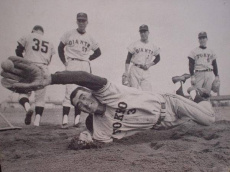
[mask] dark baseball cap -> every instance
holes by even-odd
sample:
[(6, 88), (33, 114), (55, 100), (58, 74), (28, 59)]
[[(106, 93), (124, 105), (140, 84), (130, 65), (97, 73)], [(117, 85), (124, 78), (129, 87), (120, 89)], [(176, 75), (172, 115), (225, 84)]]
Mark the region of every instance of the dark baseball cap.
[(139, 31), (148, 31), (148, 26), (143, 24), (143, 26), (142, 24), (139, 28)]
[(44, 30), (43, 27), (39, 25), (35, 25), (33, 28), (33, 30), (37, 30), (35, 31), (39, 30), (43, 32), (44, 34)]
[(205, 37), (203, 38), (207, 38), (207, 33), (205, 32), (201, 32), (198, 34), (198, 38)]
[(85, 13), (81, 13), (83, 12), (77, 14), (77, 19), (88, 20), (87, 14)]

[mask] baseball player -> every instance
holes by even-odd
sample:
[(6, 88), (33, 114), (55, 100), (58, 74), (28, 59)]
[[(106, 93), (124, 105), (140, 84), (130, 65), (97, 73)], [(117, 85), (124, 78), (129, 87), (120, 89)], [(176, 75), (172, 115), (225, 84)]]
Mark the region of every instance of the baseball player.
[[(59, 45), (58, 50), (59, 56), (62, 62), (66, 67), (66, 70), (71, 71), (76, 70), (85, 71), (91, 73), (90, 61), (94, 60), (95, 59), (101, 55), (101, 51), (100, 50), (99, 45), (91, 36), (91, 35), (86, 32), (86, 27), (88, 23), (88, 18), (86, 13), (78, 13), (76, 18), (76, 22), (79, 28), (71, 30), (67, 32), (61, 37), (61, 41)], [(65, 97), (63, 101), (63, 114), (62, 127), (65, 128), (68, 126), (68, 116), (70, 109), (71, 105), (69, 95), (70, 97), (71, 92), (76, 88), (76, 85), (67, 85), (66, 88)], [(79, 123), (80, 119), (80, 113), (79, 109), (75, 108), (75, 117), (74, 124), (76, 127)], [(94, 51), (92, 55), (89, 55), (90, 51)]]
[[(212, 85), (213, 81), (219, 81), (217, 62), (216, 58), (217, 58), (216, 54), (211, 49), (207, 48), (207, 40), (208, 42), (207, 33), (205, 32), (200, 32), (198, 35), (199, 42), (200, 46), (191, 51), (188, 57), (189, 61), (189, 69), (191, 76), (191, 84), (195, 86), (197, 88), (204, 88), (211, 92)], [(213, 72), (215, 76), (215, 80), (213, 80)]]
[[(42, 68), (46, 75), (49, 75), (48, 66), (50, 64), (52, 56), (56, 53), (55, 52), (53, 44), (44, 37), (44, 30), (42, 26), (37, 25), (33, 28), (32, 33), (29, 34), (29, 35), (21, 37), (18, 41), (18, 45), (15, 51), (17, 56), (22, 57), (25, 59), (32, 61), (33, 63)], [(34, 124), (35, 126), (39, 126), (41, 117), (44, 109), (45, 103), (45, 98), (46, 90), (45, 88), (40, 90), (35, 91), (35, 111), (36, 115), (35, 117)], [(25, 124), (28, 125), (31, 123), (31, 118), (33, 114), (33, 111), (30, 105), (29, 98), (31, 95), (31, 91), (30, 93), (24, 94), (19, 94), (19, 102), (24, 108), (26, 112)], [(23, 54), (24, 51), (24, 56)]]
[[(141, 39), (131, 44), (128, 48), (128, 53), (125, 66), (125, 71), (123, 75), (123, 78), (127, 78), (128, 82), (123, 80), (123, 85), (129, 84), (128, 86), (134, 87), (146, 91), (151, 91), (152, 89), (150, 78), (151, 76), (149, 70), (150, 67), (157, 64), (160, 60), (160, 49), (153, 44), (148, 38), (149, 34), (149, 30), (147, 25), (141, 25), (139, 28), (140, 35)], [(130, 62), (134, 63), (133, 64), (130, 68), (130, 70), (129, 71)]]
[[(87, 113), (93, 114), (93, 123), (91, 128), (93, 129), (92, 138), (95, 140), (102, 142), (111, 142), (114, 138), (119, 139), (147, 129), (167, 129), (183, 123), (191, 119), (200, 124), (205, 125), (209, 125), (215, 121), (215, 114), (209, 101), (205, 101), (195, 102), (178, 95), (169, 93), (155, 93), (141, 90), (111, 83), (106, 78), (102, 78), (83, 71), (70, 71), (58, 72), (47, 77), (43, 76), (40, 68), (35, 67), (28, 61), (15, 57), (10, 57), (14, 64), (14, 69), (10, 69), (10, 72), (4, 71), (2, 73), (3, 79), (8, 80), (17, 80), (7, 88), (17, 89), (18, 88), (30, 89), (35, 90), (49, 85), (60, 84), (75, 84), (89, 88), (79, 87), (72, 92), (70, 97), (72, 104)], [(26, 74), (30, 73), (34, 81), (24, 81), (20, 78), (25, 76), (21, 74)], [(202, 95), (202, 90), (196, 90)], [(86, 133), (81, 133), (84, 135), (91, 136)], [(17, 76), (14, 75), (17, 71)]]

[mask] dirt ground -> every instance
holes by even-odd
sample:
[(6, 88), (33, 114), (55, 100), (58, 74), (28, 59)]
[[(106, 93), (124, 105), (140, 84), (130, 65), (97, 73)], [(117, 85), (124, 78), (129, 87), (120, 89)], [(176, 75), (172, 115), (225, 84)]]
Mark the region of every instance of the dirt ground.
[[(97, 149), (77, 150), (79, 151), (67, 149), (72, 137), (77, 136), (83, 130), (84, 124), (77, 128), (73, 127), (73, 111), (70, 115), (70, 127), (62, 130), (60, 126), (62, 109), (45, 109), (40, 127), (28, 126), (24, 126), (24, 111), (21, 109), (8, 109), (1, 111), (13, 125), (23, 128), (19, 130), (0, 131), (0, 152), (2, 172), (35, 172), (39, 171), (44, 172), (89, 172), (93, 171), (106, 172), (129, 172), (127, 171), (136, 172), (142, 171), (165, 172), (230, 172), (230, 108), (225, 107), (217, 108), (217, 122), (211, 126), (205, 127), (192, 122), (187, 124), (170, 130), (162, 131), (149, 130), (145, 132), (114, 142)], [(82, 115), (82, 121), (83, 121), (86, 115)]]

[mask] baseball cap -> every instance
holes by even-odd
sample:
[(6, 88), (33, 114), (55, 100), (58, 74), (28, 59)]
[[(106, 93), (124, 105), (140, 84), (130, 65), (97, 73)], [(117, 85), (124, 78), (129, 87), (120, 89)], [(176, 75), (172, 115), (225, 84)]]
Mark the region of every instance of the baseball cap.
[(81, 13), (83, 12), (77, 14), (77, 19), (87, 20), (88, 18), (86, 13)]
[(198, 38), (204, 37), (207, 38), (207, 33), (205, 32), (201, 32), (198, 34)]
[(39, 25), (35, 25), (33, 28), (33, 30), (37, 30), (35, 31), (39, 30), (43, 32), (44, 34), (44, 30), (43, 27)]
[(148, 26), (143, 24), (143, 26), (142, 24), (139, 28), (139, 31), (148, 31)]

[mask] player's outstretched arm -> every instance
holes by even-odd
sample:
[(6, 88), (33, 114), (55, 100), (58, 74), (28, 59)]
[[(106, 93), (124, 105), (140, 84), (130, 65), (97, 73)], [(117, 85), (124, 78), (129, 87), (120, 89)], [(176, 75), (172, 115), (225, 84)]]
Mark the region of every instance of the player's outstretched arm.
[(45, 75), (45, 73), (41, 68), (34, 64), (32, 62), (25, 59), (18, 57), (12, 56), (8, 58), (8, 62), (13, 62), (8, 65), (5, 66), (7, 67), (2, 68), (3, 70), (1, 74), (3, 76), (4, 84), (2, 83), (3, 86), (7, 88), (16, 92), (27, 92), (37, 90), (43, 88), (48, 85), (61, 84), (75, 84), (86, 87), (92, 90), (96, 91), (104, 87), (107, 83), (107, 79), (87, 73), (88, 72), (78, 71), (70, 71), (56, 72), (55, 74), (49, 75)]

